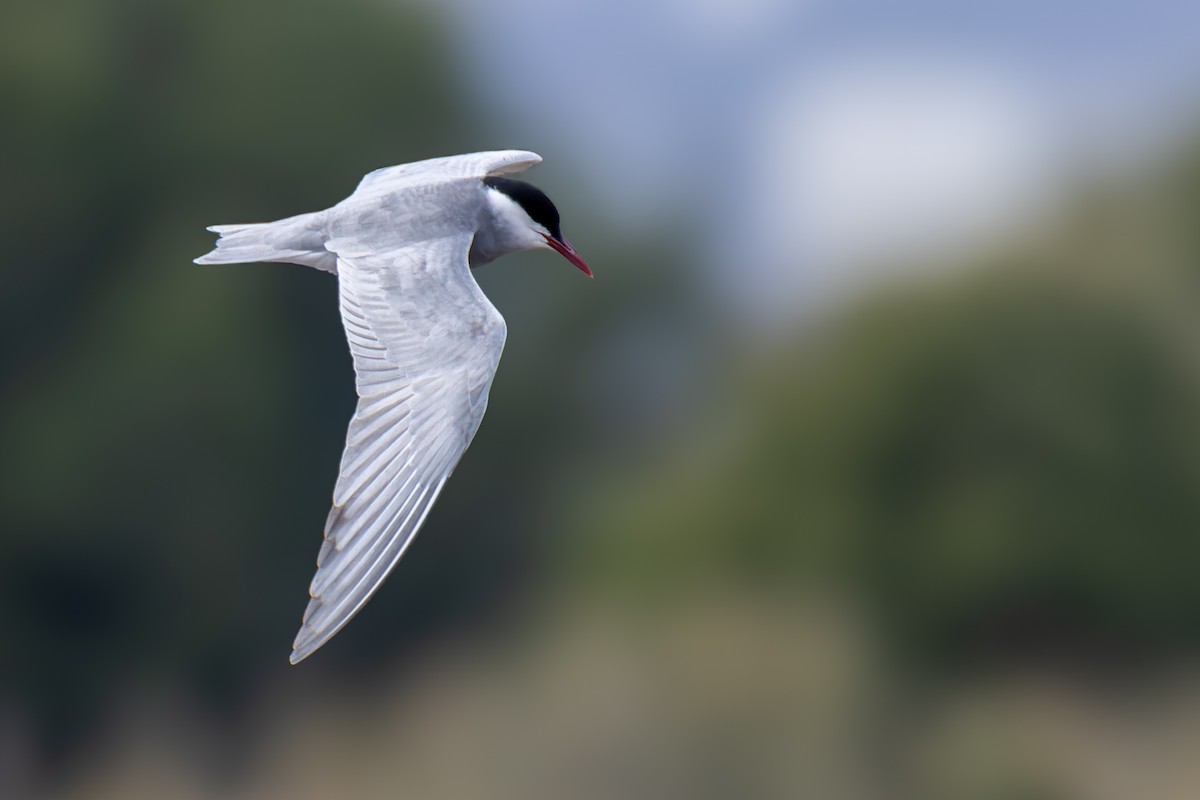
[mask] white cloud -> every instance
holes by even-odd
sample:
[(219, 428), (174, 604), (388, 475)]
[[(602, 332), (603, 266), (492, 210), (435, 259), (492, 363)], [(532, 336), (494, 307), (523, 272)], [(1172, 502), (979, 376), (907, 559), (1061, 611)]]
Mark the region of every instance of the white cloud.
[(974, 246), (1026, 220), (1056, 182), (1050, 122), (1041, 110), (1033, 87), (968, 61), (872, 57), (868, 62), (846, 62), (780, 84), (767, 97), (758, 124), (752, 203), (747, 209), (772, 296), (835, 292), (881, 278), (880, 270), (940, 258), (958, 249)]

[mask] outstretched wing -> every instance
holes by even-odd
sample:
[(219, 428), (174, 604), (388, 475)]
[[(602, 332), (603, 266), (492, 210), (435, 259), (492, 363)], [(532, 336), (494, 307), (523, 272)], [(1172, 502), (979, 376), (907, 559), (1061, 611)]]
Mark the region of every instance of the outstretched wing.
[(341, 315), (353, 357), (360, 399), (349, 429), (308, 607), (293, 646), (292, 663), (297, 663), (328, 641), (363, 606), (404, 553), (479, 426), (506, 335), (504, 320), (483, 294), (470, 273), (467, 258), (473, 234), (463, 231), (372, 254), (364, 241), (346, 242), (345, 256), (332, 240), (329, 247), (339, 253), (338, 268)]
[(542, 158), (537, 154), (529, 151), (508, 150), (504, 151), (490, 151), (430, 159), (376, 170), (363, 177), (358, 185), (355, 194), (375, 192), (382, 190), (390, 191), (413, 184), (426, 184), (459, 178), (481, 178), (489, 175), (521, 172), (541, 162)]

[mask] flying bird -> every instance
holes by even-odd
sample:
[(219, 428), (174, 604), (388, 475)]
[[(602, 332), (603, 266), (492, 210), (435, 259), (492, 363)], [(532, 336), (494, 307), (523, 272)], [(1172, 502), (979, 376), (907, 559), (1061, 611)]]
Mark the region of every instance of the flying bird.
[(433, 159), (380, 169), (366, 175), (350, 196), (328, 209), (271, 222), (209, 227), (220, 236), (214, 249), (195, 263), (290, 262), (337, 275), (341, 316), (354, 365), (359, 400), (350, 425), (306, 607), (290, 660), (294, 665), (322, 646), (363, 607), (410, 545), (436, 499), (479, 427), (506, 337), (506, 323), (478, 286), (470, 271), (510, 252), (542, 248), (556, 251), (590, 277), (589, 267), (562, 234), (558, 210), (541, 190), (508, 176), (540, 163), (542, 157), (527, 151), (492, 151)]

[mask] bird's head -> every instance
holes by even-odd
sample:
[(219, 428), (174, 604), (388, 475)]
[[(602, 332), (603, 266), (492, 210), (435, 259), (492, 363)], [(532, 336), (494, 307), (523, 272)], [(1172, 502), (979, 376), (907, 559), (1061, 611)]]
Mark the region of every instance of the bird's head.
[(583, 259), (561, 233), (559, 213), (554, 205), (542, 191), (528, 183), (504, 177), (490, 176), (483, 181), (489, 192), (489, 200), (498, 225), (504, 227), (504, 237), (511, 241), (510, 249), (529, 249), (542, 248), (556, 251), (588, 276), (594, 276)]

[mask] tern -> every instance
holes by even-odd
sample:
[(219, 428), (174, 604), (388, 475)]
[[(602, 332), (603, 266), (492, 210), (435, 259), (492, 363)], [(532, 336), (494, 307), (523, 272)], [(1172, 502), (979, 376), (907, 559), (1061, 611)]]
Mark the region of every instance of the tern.
[(587, 264), (561, 233), (558, 209), (540, 189), (508, 176), (540, 163), (542, 157), (527, 151), (493, 151), (433, 159), (380, 169), (366, 175), (350, 196), (328, 209), (266, 223), (214, 226), (207, 229), (219, 235), (215, 248), (195, 263), (290, 262), (336, 274), (342, 322), (352, 356), (359, 400), (349, 427), (308, 603), (289, 661), (298, 663), (326, 643), (362, 608), (404, 554), (479, 427), (506, 337), (506, 324), (469, 271), (511, 252), (542, 248), (556, 251), (591, 278)]

